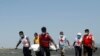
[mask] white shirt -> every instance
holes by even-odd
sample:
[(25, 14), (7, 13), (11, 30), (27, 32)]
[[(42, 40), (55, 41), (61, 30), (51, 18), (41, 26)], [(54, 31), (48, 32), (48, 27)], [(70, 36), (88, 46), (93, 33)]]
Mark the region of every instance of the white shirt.
[(62, 35), (62, 39), (60, 35), (59, 42), (60, 45), (65, 45), (65, 44), (67, 40), (64, 35), (63, 37)]
[(22, 39), (21, 40), (24, 47), (29, 47), (29, 44), (26, 36)]
[(78, 39), (76, 36), (75, 41), (75, 46), (81, 46), (82, 42), (82, 38)]

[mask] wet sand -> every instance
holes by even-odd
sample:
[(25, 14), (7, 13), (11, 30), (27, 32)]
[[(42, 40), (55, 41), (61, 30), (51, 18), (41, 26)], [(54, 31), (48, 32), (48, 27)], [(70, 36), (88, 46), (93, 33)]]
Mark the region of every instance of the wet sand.
[[(16, 49), (18, 50), (12, 49), (0, 49), (0, 56), (23, 56), (22, 49)], [(65, 56), (75, 56), (74, 53), (74, 49), (66, 49)], [(55, 52), (57, 51), (51, 51), (51, 56), (60, 56), (60, 52), (59, 51)], [(95, 56), (100, 56), (100, 48), (92, 55)], [(32, 52), (32, 56), (35, 56), (35, 54), (36, 53)]]

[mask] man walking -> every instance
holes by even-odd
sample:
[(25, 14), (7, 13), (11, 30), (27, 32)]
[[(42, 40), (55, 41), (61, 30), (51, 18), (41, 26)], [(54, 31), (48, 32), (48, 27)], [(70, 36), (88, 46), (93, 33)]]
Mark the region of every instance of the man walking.
[(83, 47), (84, 51), (82, 52), (84, 52), (84, 56), (89, 55), (87, 56), (92, 56), (93, 54), (93, 49), (95, 44), (93, 35), (91, 34), (90, 33), (89, 29), (85, 29), (85, 33), (83, 37)]
[(24, 56), (33, 56), (31, 54), (31, 50), (29, 50), (30, 45), (30, 41), (29, 41), (28, 37), (25, 36), (23, 31), (21, 31), (20, 30), (19, 35), (21, 38), (17, 44), (15, 49), (17, 49), (17, 48), (21, 42), (23, 45), (23, 52)]
[(49, 48), (50, 46), (51, 41), (55, 46), (56, 48), (56, 45), (51, 37), (47, 31), (46, 27), (42, 27), (41, 30), (42, 32), (39, 37), (41, 38), (39, 39), (40, 41), (39, 40), (40, 46), (40, 50), (41, 56), (45, 56), (44, 53), (46, 53), (46, 56), (51, 56)]
[(74, 42), (73, 45), (75, 49), (75, 56), (82, 56), (82, 42), (81, 33), (77, 33), (77, 37), (76, 37)]

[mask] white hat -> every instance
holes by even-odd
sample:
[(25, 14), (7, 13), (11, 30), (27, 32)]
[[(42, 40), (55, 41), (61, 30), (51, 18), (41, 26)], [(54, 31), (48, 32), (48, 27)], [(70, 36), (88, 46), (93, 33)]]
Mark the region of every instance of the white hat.
[(76, 34), (78, 35), (83, 35), (80, 33), (80, 32)]

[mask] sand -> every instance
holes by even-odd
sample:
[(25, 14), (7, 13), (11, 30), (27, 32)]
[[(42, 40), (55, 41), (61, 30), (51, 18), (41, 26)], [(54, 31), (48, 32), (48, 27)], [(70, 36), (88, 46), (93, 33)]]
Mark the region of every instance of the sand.
[[(16, 49), (18, 50), (12, 49), (0, 49), (0, 56), (23, 56), (22, 49)], [(74, 53), (74, 49), (66, 49), (65, 56), (75, 56)], [(59, 51), (55, 52), (57, 51), (51, 51), (51, 56), (60, 56), (60, 52)], [(95, 56), (100, 56), (100, 48), (92, 55)], [(35, 54), (36, 53), (32, 52), (32, 56), (35, 56)]]

